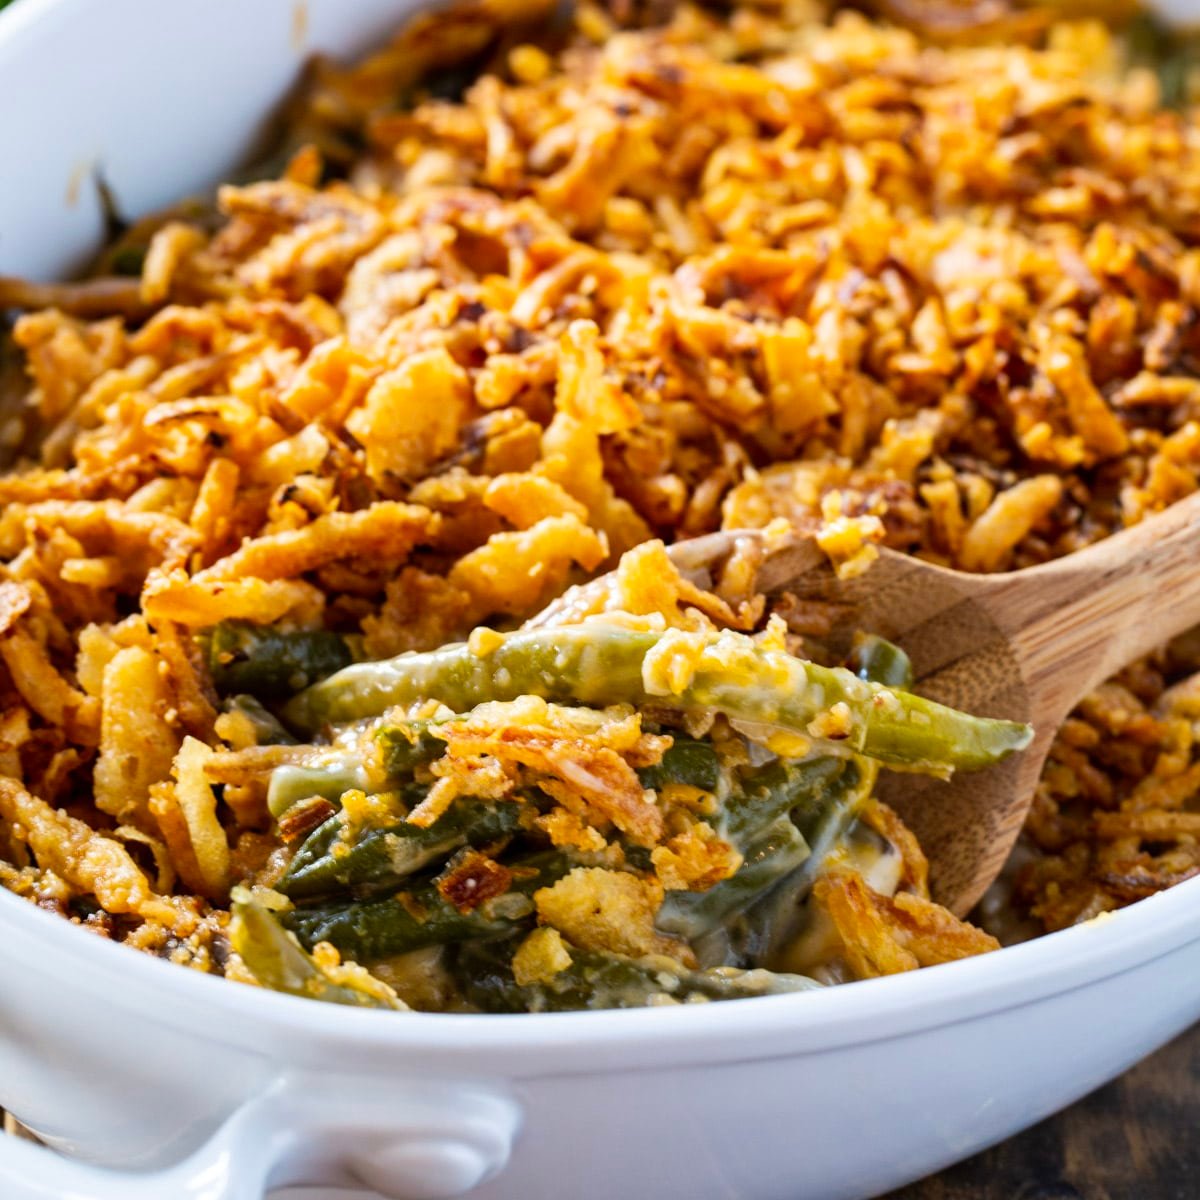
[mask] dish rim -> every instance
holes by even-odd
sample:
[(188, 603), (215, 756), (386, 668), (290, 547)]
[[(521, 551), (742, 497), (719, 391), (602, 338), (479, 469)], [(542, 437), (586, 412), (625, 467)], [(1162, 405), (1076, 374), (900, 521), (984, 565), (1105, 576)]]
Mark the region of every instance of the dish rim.
[[(557, 1013), (503, 1014), (404, 1013), (344, 1007), (282, 994), (182, 967), (96, 936), (89, 942), (70, 922), (0, 888), (0, 929), (14, 935), (12, 958), (20, 962), (26, 949), (40, 950), (38, 970), (70, 981), (72, 988), (100, 992), (126, 1009), (145, 1009), (156, 997), (170, 1003), (153, 1005), (154, 1023), (200, 1028), (230, 1045), (263, 1046), (253, 1035), (264, 1028), (300, 1034), (299, 1044), (317, 1048), (332, 1041), (347, 1050), (384, 1047), (419, 1052), (421, 1058), (486, 1066), (485, 1060), (556, 1048), (586, 1052), (590, 1071), (598, 1066), (590, 1055), (600, 1047), (615, 1054), (636, 1048), (641, 1066), (696, 1059), (693, 1043), (704, 1037), (706, 1062), (754, 1059), (778, 1052), (807, 1053), (886, 1040), (938, 1025), (958, 1024), (990, 1012), (1028, 1005), (1134, 969), (1200, 939), (1200, 877), (1099, 918), (984, 955), (905, 973), (793, 994), (708, 1004)], [(545, 1062), (524, 1062), (522, 1074), (547, 1074)], [(231, 1019), (214, 1034), (211, 1019), (217, 1010)], [(572, 1064), (555, 1061), (553, 1074), (564, 1072)], [(617, 1061), (608, 1056), (601, 1069), (617, 1069)]]

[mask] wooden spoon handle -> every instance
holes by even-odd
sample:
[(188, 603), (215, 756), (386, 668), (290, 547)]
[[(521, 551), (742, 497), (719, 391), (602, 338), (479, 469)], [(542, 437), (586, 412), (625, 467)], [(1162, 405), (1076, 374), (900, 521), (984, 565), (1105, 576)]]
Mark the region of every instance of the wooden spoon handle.
[(1061, 720), (1080, 697), (1127, 664), (1200, 622), (1200, 491), (1143, 522), (1065, 558), (1005, 576), (995, 576), (979, 600), (1009, 639), (1023, 669), (1030, 695), (1035, 698), (1034, 721)]

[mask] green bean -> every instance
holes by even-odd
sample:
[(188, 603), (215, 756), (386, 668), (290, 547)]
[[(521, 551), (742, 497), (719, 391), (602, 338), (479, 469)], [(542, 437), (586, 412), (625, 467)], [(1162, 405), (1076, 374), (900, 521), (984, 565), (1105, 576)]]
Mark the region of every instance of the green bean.
[(501, 936), (512, 932), (516, 925), (511, 919), (491, 918), (479, 910), (463, 914), (441, 897), (434, 887), (428, 886), (408, 892), (405, 900), (390, 898), (367, 901), (341, 900), (296, 909), (286, 916), (286, 926), (295, 933), (303, 945), (311, 947), (322, 941), (329, 941), (348, 957), (367, 963), (427, 946), (449, 944), (469, 939)]
[(771, 755), (761, 766), (740, 765), (731, 769), (721, 762), (713, 743), (678, 737), (660, 764), (637, 771), (644, 786), (662, 787), (665, 782), (685, 782), (716, 795), (719, 807), (712, 821), (724, 838), (742, 852), (781, 816), (798, 807), (805, 810), (822, 805), (827, 791), (846, 772), (848, 758), (836, 755), (814, 755), (804, 759), (782, 759)]
[(776, 759), (757, 769), (740, 771), (724, 805), (719, 827), (724, 837), (742, 850), (779, 817), (799, 808), (798, 817), (823, 810), (832, 789), (837, 792), (839, 781), (849, 772), (854, 772), (851, 759), (830, 755), (822, 755), (799, 760)]
[(703, 996), (710, 1000), (729, 1000), (816, 990), (822, 987), (819, 982), (806, 976), (783, 972), (774, 972), (756, 968), (750, 969), (720, 966), (686, 973), (684, 981), (689, 996)]
[(366, 829), (350, 844), (340, 838), (346, 823), (342, 814), (334, 814), (313, 831), (298, 849), (277, 889), (297, 901), (352, 887), (358, 893), (396, 887), (417, 870), (465, 845), (483, 846), (515, 833), (520, 824), (522, 805), (517, 801), (495, 802), (462, 797), (432, 825), (424, 829), (401, 819), (382, 827)]
[(911, 661), (906, 653), (898, 646), (879, 636), (867, 634), (857, 637), (851, 657), (858, 678), (898, 690), (911, 691), (914, 679)]
[(814, 981), (802, 976), (729, 968), (690, 970), (671, 957), (657, 956), (635, 958), (569, 948), (571, 964), (548, 980), (534, 985), (519, 986), (512, 975), (511, 961), (516, 939), (500, 943), (468, 943), (459, 949), (454, 973), (466, 998), (477, 1007), (488, 1012), (532, 1012), (641, 1007), (671, 999), (682, 1001), (735, 999), (808, 990), (821, 986)]
[(624, 702), (692, 711), (718, 711), (746, 724), (803, 736), (820, 736), (820, 719), (837, 707), (845, 726), (829, 725), (839, 745), (892, 765), (946, 776), (954, 770), (985, 767), (1028, 745), (1033, 732), (1025, 724), (972, 717), (923, 698), (858, 679), (844, 668), (826, 668), (762, 646), (742, 634), (692, 635), (695, 651), (678, 692), (644, 685), (643, 662), (667, 634), (632, 630), (598, 621), (578, 626), (524, 630), (509, 634), (489, 655), (477, 655), (464, 645), (351, 666), (294, 697), (285, 710), (286, 720), (304, 729), (376, 715), (392, 705), (433, 698), (460, 712), (487, 700), (510, 700), (525, 694), (595, 706)]
[[(843, 841), (863, 805), (871, 795), (878, 772), (877, 765), (867, 759), (848, 759), (846, 772), (839, 781), (838, 795), (822, 806), (793, 809), (792, 817), (811, 850), (808, 858), (727, 923), (727, 943), (720, 948), (721, 954), (730, 953), (739, 961), (756, 963), (771, 961), (776, 950), (794, 938), (801, 918), (801, 905), (817, 875), (834, 851)], [(708, 957), (708, 947), (695, 947), (702, 961)]]
[(427, 721), (382, 727), (375, 735), (382, 748), (379, 769), (371, 767), (358, 755), (348, 750), (328, 749), (314, 752), (314, 761), (307, 764), (285, 764), (273, 770), (268, 788), (268, 807), (274, 817), (279, 818), (296, 802), (317, 795), (336, 803), (346, 791), (357, 789), (372, 793), (389, 790), (410, 776), (416, 767), (439, 756), (445, 744), (430, 733)]
[(703, 892), (669, 891), (655, 920), (661, 930), (695, 940), (754, 904), (782, 880), (790, 876), (809, 859), (812, 850), (796, 822), (816, 835), (830, 815), (841, 811), (860, 794), (860, 771), (854, 759), (826, 756), (804, 760), (775, 760), (753, 771), (742, 770), (717, 825), (721, 834), (745, 855), (736, 874)]
[(805, 839), (789, 818), (783, 815), (746, 852), (742, 864), (732, 877), (716, 884), (705, 891), (668, 891), (654, 922), (660, 930), (690, 940), (700, 937), (752, 904), (807, 860), (810, 856), (810, 849)]
[(673, 783), (687, 785), (714, 794), (721, 791), (726, 776), (713, 742), (676, 735), (671, 746), (667, 749), (659, 763), (638, 770), (638, 774), (643, 787), (657, 789)]
[(879, 771), (878, 764), (868, 759), (855, 757), (848, 760), (843, 774), (839, 777), (837, 794), (823, 803), (797, 805), (790, 815), (812, 848), (814, 858), (813, 867), (824, 860), (842, 834), (872, 794)]
[(434, 731), (436, 726), (426, 721), (412, 721), (401, 724), (388, 725), (379, 729), (375, 736), (380, 746), (383, 768), (388, 777), (398, 779), (411, 774), (417, 767), (427, 764), (440, 756), (445, 751), (445, 742), (439, 739)]
[(267, 796), (268, 809), (276, 819), (280, 818), (297, 802), (319, 795), (337, 804), (346, 791), (357, 789), (369, 792), (380, 790), (360, 759), (349, 752), (331, 750), (324, 753), (319, 761), (309, 765), (284, 764), (275, 768), (271, 773)]
[(364, 901), (340, 900), (293, 909), (283, 920), (308, 949), (321, 941), (329, 941), (348, 957), (367, 963), (422, 947), (507, 935), (527, 923), (532, 907), (519, 901), (565, 875), (573, 863), (563, 854), (547, 852), (515, 864), (520, 870), (506, 894), (464, 913), (443, 898), (432, 880), (421, 881), (399, 896)]
[(287, 932), (273, 913), (255, 901), (235, 898), (231, 906), (232, 918), (229, 929), (230, 943), (247, 968), (263, 986), (293, 995), (351, 1006), (402, 1009), (408, 1008), (403, 1003), (343, 984), (336, 984), (320, 969), (291, 933)]
[(247, 718), (254, 727), (257, 745), (294, 745), (297, 741), (283, 726), (275, 716), (267, 710), (257, 698), (248, 694), (237, 694), (226, 699), (223, 705), (224, 712), (239, 714)]
[(137, 277), (141, 275), (144, 267), (148, 247), (141, 244), (129, 244), (118, 249), (113, 253), (109, 264), (112, 271), (116, 275)]
[(1193, 66), (1200, 58), (1200, 31), (1193, 29), (1173, 29), (1151, 12), (1142, 12), (1137, 15), (1127, 28), (1125, 38), (1130, 65), (1151, 70), (1158, 76), (1160, 102), (1164, 107), (1184, 109), (1188, 98), (1188, 83)]
[(346, 642), (339, 634), (327, 631), (288, 631), (240, 620), (229, 620), (216, 625), (206, 634), (208, 663), (216, 689), (223, 694), (245, 692), (264, 699), (283, 698), (347, 666), (353, 660)]

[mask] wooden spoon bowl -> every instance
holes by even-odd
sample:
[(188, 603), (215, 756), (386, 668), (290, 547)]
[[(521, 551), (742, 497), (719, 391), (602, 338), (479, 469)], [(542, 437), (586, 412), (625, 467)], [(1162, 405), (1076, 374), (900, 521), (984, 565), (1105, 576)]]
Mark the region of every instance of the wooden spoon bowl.
[[(811, 540), (795, 540), (765, 554), (758, 582), (768, 595), (786, 592), (832, 605), (835, 617), (831, 645), (844, 651), (856, 629), (879, 634), (901, 645), (913, 660), (917, 692), (975, 714), (1031, 722), (1036, 732), (1030, 748), (997, 766), (976, 774), (960, 773), (948, 782), (924, 776), (884, 772), (880, 795), (900, 812), (929, 857), (931, 886), (935, 897), (962, 916), (997, 877), (1025, 821), (1052, 738), (1077, 701), (1117, 670), (1200, 622), (1200, 497), (1198, 493), (1139, 525), (1060, 560), (1010, 573), (975, 575), (949, 570), (886, 549), (864, 575), (841, 582)], [(762, 535), (733, 531), (677, 544), (670, 553), (684, 571), (703, 573), (731, 551), (739, 538)]]

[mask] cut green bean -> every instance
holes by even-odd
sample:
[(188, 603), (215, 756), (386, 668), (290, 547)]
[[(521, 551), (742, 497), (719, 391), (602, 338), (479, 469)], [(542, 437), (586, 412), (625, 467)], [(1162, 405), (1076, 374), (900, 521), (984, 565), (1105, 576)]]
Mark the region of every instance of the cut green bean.
[(296, 901), (352, 888), (357, 894), (400, 886), (417, 870), (465, 845), (483, 846), (513, 834), (520, 824), (522, 806), (519, 801), (489, 801), (460, 797), (433, 825), (425, 828), (400, 820), (383, 827), (363, 830), (355, 841), (347, 842), (341, 837), (346, 823), (342, 814), (335, 814), (313, 831), (297, 851), (281, 881), (275, 886)]
[(879, 772), (879, 765), (870, 759), (855, 757), (847, 760), (844, 772), (838, 777), (836, 795), (822, 803), (799, 804), (792, 809), (791, 817), (807, 840), (813, 852), (813, 859), (804, 869), (813, 868), (822, 862), (872, 794)]
[(842, 789), (838, 783), (849, 774), (857, 781), (857, 771), (851, 759), (829, 755), (822, 755), (800, 760), (776, 759), (757, 769), (744, 769), (739, 772), (718, 823), (721, 834), (741, 851), (764, 830), (782, 816), (796, 809), (798, 818), (806, 819), (809, 813), (819, 814)]
[(1160, 102), (1164, 107), (1183, 109), (1187, 106), (1189, 80), (1196, 64), (1200, 59), (1200, 30), (1194, 29), (1195, 13), (1188, 12), (1189, 23), (1187, 28), (1173, 28), (1152, 12), (1154, 6), (1147, 6), (1149, 11), (1139, 12), (1126, 29), (1125, 38), (1129, 60), (1127, 65), (1152, 71), (1158, 78)]
[(907, 654), (897, 645), (879, 636), (867, 634), (857, 637), (851, 657), (852, 665), (859, 678), (898, 690), (911, 691), (914, 680), (912, 664)]
[(517, 862), (514, 881), (508, 893), (465, 913), (444, 899), (431, 880), (422, 881), (398, 896), (366, 901), (342, 900), (296, 908), (284, 917), (285, 924), (308, 949), (322, 941), (329, 941), (348, 958), (367, 963), (426, 946), (456, 943), (464, 940), (504, 936), (529, 923), (532, 909), (526, 898), (539, 888), (551, 885), (570, 870), (573, 862), (558, 852), (549, 852)]
[(390, 898), (367, 901), (342, 900), (298, 908), (286, 916), (286, 925), (307, 948), (326, 940), (355, 961), (367, 963), (427, 946), (450, 944), (470, 939), (503, 936), (517, 927), (517, 922), (503, 918), (490, 918), (480, 911), (461, 913), (441, 897), (433, 886), (414, 890), (403, 899)]
[(334, 982), (322, 971), (271, 911), (254, 901), (235, 899), (231, 906), (232, 918), (229, 930), (231, 944), (255, 979), (265, 987), (292, 995), (350, 1006), (401, 1009), (408, 1008), (400, 1001)]
[(220, 694), (247, 693), (263, 699), (282, 699), (346, 667), (353, 659), (346, 642), (339, 634), (327, 631), (283, 631), (278, 628), (232, 619), (217, 625), (206, 633), (208, 665), (215, 685)]
[(762, 897), (781, 880), (793, 872), (810, 857), (810, 847), (789, 817), (782, 816), (746, 852), (742, 864), (733, 876), (703, 891), (672, 891), (667, 893), (655, 921), (659, 930), (690, 940), (701, 937)]
[[(148, 249), (144, 244), (128, 244), (119, 248), (111, 254), (109, 265), (114, 274), (124, 276), (137, 277), (142, 274)], [(0, 4), (0, 9), (5, 5)]]
[(428, 723), (414, 722), (407, 725), (387, 726), (377, 731), (376, 737), (382, 748), (378, 768), (371, 769), (356, 752), (340, 749), (314, 750), (313, 761), (307, 764), (284, 764), (273, 771), (268, 790), (268, 807), (274, 817), (279, 818), (296, 802), (316, 795), (337, 803), (345, 792), (355, 788), (371, 794), (391, 789), (411, 776), (415, 768), (438, 757), (446, 745), (428, 732)]
[(726, 804), (718, 826), (721, 834), (745, 855), (736, 874), (703, 892), (669, 891), (655, 920), (660, 929), (692, 940), (704, 936), (752, 906), (783, 880), (793, 876), (811, 858), (811, 848), (800, 826), (819, 838), (824, 848), (829, 836), (821, 837), (825, 824), (838, 821), (847, 808), (857, 808), (862, 792), (860, 767), (854, 759), (826, 756), (799, 761), (779, 759), (755, 770), (744, 772)]
[(321, 760), (310, 765), (283, 764), (272, 771), (268, 787), (267, 802), (269, 811), (278, 820), (296, 803), (316, 795), (337, 803), (346, 792), (356, 788), (370, 793), (379, 790), (376, 786), (380, 781), (372, 778), (366, 767), (358, 757), (346, 751), (329, 751), (323, 753)]
[[(625, 702), (692, 711), (717, 711), (747, 725), (836, 743), (890, 765), (946, 776), (955, 769), (983, 768), (1028, 745), (1033, 731), (1025, 724), (970, 716), (914, 695), (862, 680), (844, 668), (826, 668), (762, 646), (749, 637), (729, 631), (711, 635), (645, 632), (598, 621), (578, 626), (520, 631), (510, 634), (488, 655), (476, 655), (465, 644), (351, 666), (294, 697), (285, 711), (287, 721), (305, 730), (376, 715), (390, 707), (432, 698), (459, 712), (489, 700), (510, 700), (526, 694), (595, 706)], [(647, 666), (647, 658), (671, 635), (679, 653)], [(676, 660), (680, 677), (675, 687), (667, 686)]]
[[(792, 817), (811, 850), (809, 857), (728, 922), (728, 938), (721, 952), (732, 952), (737, 961), (757, 963), (771, 961), (777, 950), (796, 936), (802, 916), (802, 904), (818, 874), (845, 837), (873, 790), (878, 772), (878, 766), (868, 759), (849, 759), (836, 799), (824, 805), (806, 810), (801, 806), (793, 810)], [(697, 951), (703, 962), (707, 956), (707, 948), (698, 945)]]
[(399, 779), (411, 774), (417, 767), (427, 764), (440, 756), (445, 750), (445, 742), (437, 737), (432, 723), (424, 721), (412, 721), (403, 724), (389, 725), (380, 728), (375, 735), (381, 750), (382, 768), (389, 778)]
[(634, 958), (569, 948), (572, 964), (542, 983), (520, 986), (512, 975), (511, 961), (516, 939), (501, 943), (464, 945), (458, 952), (455, 973), (460, 986), (470, 1003), (487, 1012), (539, 1012), (640, 1007), (666, 1001), (729, 1000), (810, 990), (821, 985), (803, 976), (729, 968), (690, 971), (672, 958), (660, 956)]
[(716, 794), (721, 791), (725, 776), (721, 761), (711, 741), (699, 740), (676, 734), (672, 743), (658, 763), (638, 770), (638, 776), (644, 788), (660, 789), (670, 784), (681, 784)]
[(228, 713), (244, 716), (253, 725), (257, 745), (294, 745), (297, 741), (284, 727), (274, 715), (268, 711), (256, 697), (244, 693), (229, 697), (223, 704), (223, 710)]

